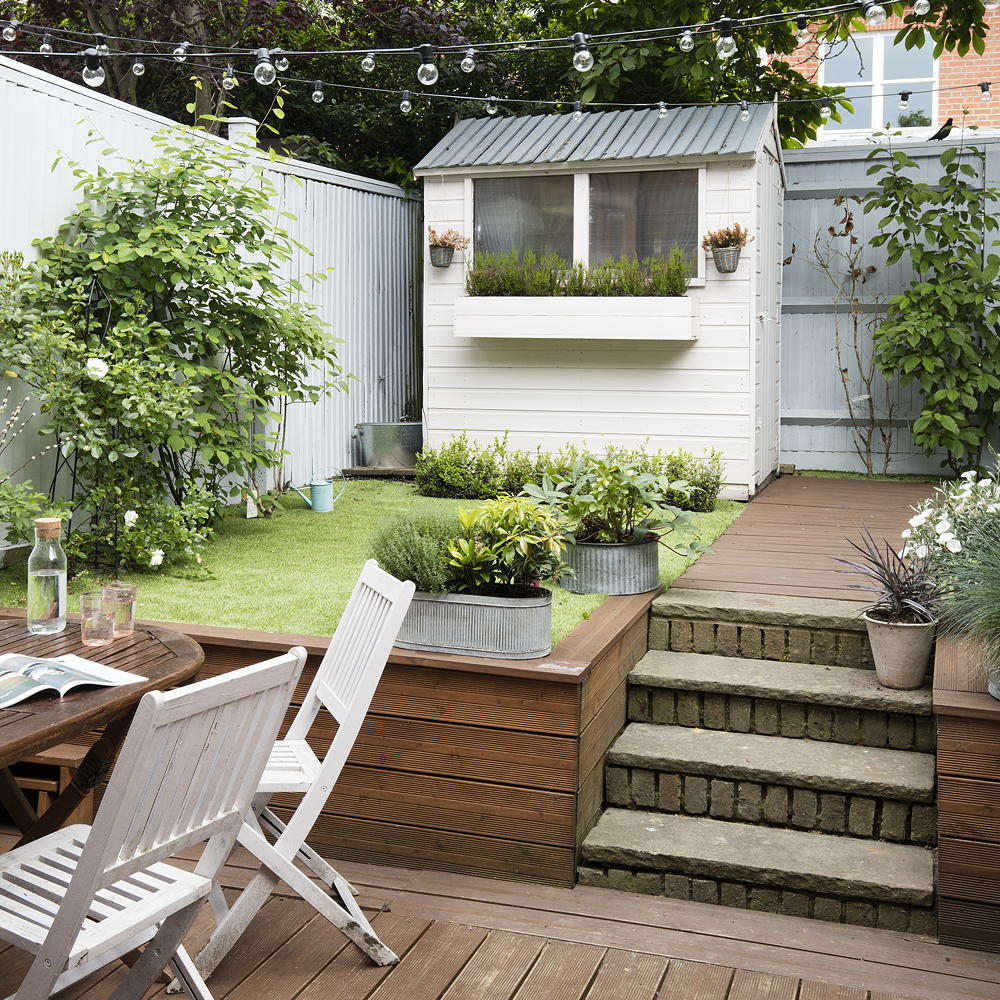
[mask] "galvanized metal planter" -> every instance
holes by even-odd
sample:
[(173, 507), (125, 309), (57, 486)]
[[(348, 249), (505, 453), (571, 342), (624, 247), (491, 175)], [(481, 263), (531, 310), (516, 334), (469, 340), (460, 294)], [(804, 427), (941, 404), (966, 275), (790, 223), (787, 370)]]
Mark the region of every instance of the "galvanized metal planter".
[(551, 648), (552, 593), (543, 590), (538, 598), (509, 598), (447, 593), (438, 594), (416, 591), (396, 641), (397, 647), (430, 652), (453, 653), (503, 659), (528, 659), (549, 655)]
[(416, 463), (416, 454), (422, 448), (422, 424), (418, 422), (365, 422), (356, 425), (358, 439), (360, 444), (361, 464), (366, 467), (375, 468), (414, 468)]
[(716, 268), (721, 273), (734, 273), (737, 269), (741, 255), (742, 247), (722, 247), (712, 249), (713, 258)]
[(560, 576), (560, 585), (573, 593), (599, 593), (618, 596), (645, 593), (659, 587), (658, 537), (652, 536), (645, 540), (626, 543), (607, 543), (577, 542), (566, 549), (563, 560), (575, 573)]
[(452, 262), (455, 248), (450, 246), (443, 246), (429, 245), (429, 255), (432, 266), (437, 267), (448, 267)]

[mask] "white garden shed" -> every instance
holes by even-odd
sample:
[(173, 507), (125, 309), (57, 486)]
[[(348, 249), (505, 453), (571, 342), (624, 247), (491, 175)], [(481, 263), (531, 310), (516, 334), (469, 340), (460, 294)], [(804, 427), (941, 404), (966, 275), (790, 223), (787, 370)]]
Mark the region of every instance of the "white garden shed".
[[(424, 442), (436, 446), (463, 429), (482, 442), (509, 431), (512, 446), (553, 449), (571, 442), (599, 451), (608, 443), (666, 449), (721, 449), (727, 464), (725, 496), (746, 500), (778, 466), (780, 306), (784, 173), (773, 107), (753, 107), (744, 121), (738, 107), (671, 108), (663, 117), (657, 109), (463, 120), (414, 169), (423, 180), (426, 223), (440, 232), (452, 227), (474, 241), (449, 267), (424, 266)], [(686, 297), (472, 297), (465, 293), (465, 273), (477, 251), (555, 253), (568, 260), (593, 263), (624, 257), (666, 256), (675, 243), (691, 256), (697, 270)], [(734, 273), (720, 274), (700, 243), (704, 233), (738, 222), (755, 236)]]

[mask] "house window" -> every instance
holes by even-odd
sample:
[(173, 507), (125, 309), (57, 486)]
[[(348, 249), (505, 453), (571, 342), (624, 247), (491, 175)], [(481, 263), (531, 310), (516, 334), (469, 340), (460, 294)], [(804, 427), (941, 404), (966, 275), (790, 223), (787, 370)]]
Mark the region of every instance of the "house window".
[(667, 257), (673, 246), (678, 245), (691, 261), (695, 260), (699, 235), (698, 220), (698, 169), (591, 174), (590, 178), (589, 259), (591, 263), (600, 263), (609, 259)]
[(477, 179), (474, 184), (474, 221), (475, 250), (502, 253), (532, 251), (539, 255), (554, 253), (567, 260), (573, 258), (573, 219), (574, 185), (573, 176), (515, 177)]
[[(887, 126), (893, 129), (925, 127), (934, 124), (935, 113), (933, 89), (935, 85), (936, 66), (931, 45), (908, 50), (902, 45), (894, 44), (895, 33), (888, 31), (853, 35), (849, 41), (829, 44), (822, 65), (822, 83), (826, 86), (844, 87), (846, 98), (854, 101), (854, 113), (841, 109), (842, 122), (828, 121), (823, 127), (824, 133), (881, 130)], [(910, 91), (908, 109), (899, 109), (900, 93)]]

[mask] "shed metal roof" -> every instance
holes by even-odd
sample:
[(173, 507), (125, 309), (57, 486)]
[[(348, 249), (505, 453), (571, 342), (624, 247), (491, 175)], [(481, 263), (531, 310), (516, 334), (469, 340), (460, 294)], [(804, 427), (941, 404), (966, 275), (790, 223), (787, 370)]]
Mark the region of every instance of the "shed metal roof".
[(674, 108), (661, 120), (658, 109), (626, 110), (586, 113), (581, 121), (575, 121), (572, 114), (477, 118), (460, 121), (415, 167), (415, 172), (486, 166), (577, 163), (730, 155), (753, 155), (772, 116), (771, 106), (752, 106), (749, 121), (740, 121), (740, 108), (733, 106)]

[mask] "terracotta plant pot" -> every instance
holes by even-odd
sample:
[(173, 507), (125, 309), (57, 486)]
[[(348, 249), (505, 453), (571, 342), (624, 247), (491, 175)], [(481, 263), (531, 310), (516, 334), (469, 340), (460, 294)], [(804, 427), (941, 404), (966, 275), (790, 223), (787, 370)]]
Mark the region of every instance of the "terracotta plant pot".
[(871, 618), (866, 613), (864, 617), (873, 654), (877, 682), (884, 687), (903, 690), (920, 688), (924, 685), (937, 622), (914, 624), (890, 623)]
[(430, 245), (429, 250), (430, 261), (433, 267), (448, 267), (452, 262), (455, 250), (455, 248), (450, 246), (444, 246)]

